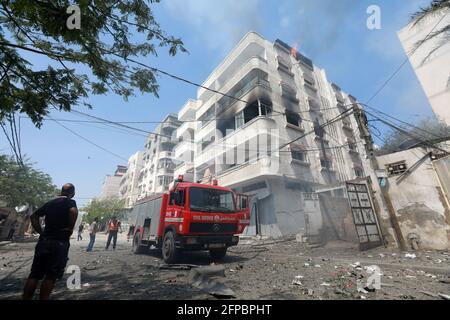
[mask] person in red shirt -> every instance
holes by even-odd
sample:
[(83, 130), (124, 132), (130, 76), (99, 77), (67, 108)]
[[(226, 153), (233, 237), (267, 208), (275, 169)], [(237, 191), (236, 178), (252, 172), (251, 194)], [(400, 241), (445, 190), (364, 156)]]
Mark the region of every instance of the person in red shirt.
[(121, 223), (117, 218), (118, 217), (113, 216), (111, 220), (108, 223), (107, 229), (107, 233), (109, 233), (107, 242), (105, 250), (108, 250), (111, 243), (111, 239), (113, 242), (113, 250), (115, 250), (117, 241), (117, 235), (120, 228), (120, 232), (122, 232)]

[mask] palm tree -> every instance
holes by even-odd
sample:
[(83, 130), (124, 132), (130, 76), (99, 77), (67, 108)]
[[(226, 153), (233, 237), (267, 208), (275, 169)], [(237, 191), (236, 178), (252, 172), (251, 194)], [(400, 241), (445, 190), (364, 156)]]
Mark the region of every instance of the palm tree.
[[(450, 0), (432, 0), (430, 4), (427, 7), (421, 8), (413, 14), (411, 18), (413, 22), (412, 27), (416, 27), (430, 18), (442, 15), (442, 18), (438, 21), (440, 22), (446, 17), (444, 16), (450, 15)], [(415, 51), (424, 43), (433, 39), (439, 39), (438, 44), (425, 58), (424, 61), (425, 61), (436, 51), (450, 40), (450, 23), (441, 27), (437, 28), (438, 25), (431, 31), (429, 35), (422, 40), (418, 41), (413, 49)]]

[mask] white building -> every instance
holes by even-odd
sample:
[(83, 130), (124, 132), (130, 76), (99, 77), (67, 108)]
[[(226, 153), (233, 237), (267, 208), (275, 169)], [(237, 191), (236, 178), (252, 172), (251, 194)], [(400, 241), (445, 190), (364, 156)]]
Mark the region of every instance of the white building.
[[(190, 176), (196, 181), (207, 182), (217, 178), (219, 185), (233, 187), (236, 191), (253, 195), (251, 225), (247, 230), (249, 234), (260, 234), (274, 237), (301, 232), (320, 210), (318, 201), (313, 191), (317, 188), (368, 175), (368, 164), (365, 158), (365, 149), (358, 132), (355, 117), (348, 117), (326, 127), (324, 131), (318, 126), (346, 111), (357, 100), (327, 80), (325, 71), (314, 65), (312, 61), (281, 41), (271, 43), (255, 33), (248, 33), (202, 85), (229, 95), (222, 95), (200, 88), (195, 101), (191, 100), (180, 111), (177, 118), (185, 122), (177, 129), (177, 135), (183, 141), (175, 147), (176, 156), (184, 163), (176, 167), (175, 174)], [(316, 132), (287, 145), (278, 152), (279, 147), (315, 129)]]
[(118, 165), (114, 175), (107, 175), (104, 180), (102, 187), (100, 197), (98, 198), (102, 199), (115, 198), (119, 197), (119, 195), (120, 183), (122, 179), (122, 177), (126, 172), (127, 168), (126, 166)]
[(174, 157), (173, 150), (178, 141), (176, 134), (176, 130), (181, 124), (178, 120), (176, 114), (169, 114), (155, 130), (155, 134), (150, 134), (146, 142), (143, 157), (143, 162), (138, 179), (138, 199), (155, 194), (166, 192), (170, 184), (173, 180), (176, 163)]
[(129, 208), (133, 206), (137, 199), (139, 195), (139, 178), (140, 172), (143, 167), (143, 156), (144, 152), (138, 151), (129, 158), (128, 163), (128, 167), (126, 173), (124, 174), (120, 183), (120, 195), (122, 199), (125, 199), (125, 207)]
[[(450, 25), (450, 13), (440, 22), (446, 12), (442, 12), (442, 14), (438, 14), (419, 23), (414, 27), (413, 22), (398, 32), (398, 36), (403, 46), (405, 51), (410, 57), (410, 62), (414, 69), (433, 110), (437, 117), (448, 125), (450, 125), (450, 42), (442, 37), (436, 37), (426, 42), (412, 55), (409, 55), (415, 47), (417, 42), (426, 38), (432, 30), (437, 31), (446, 26)], [(432, 52), (438, 45), (443, 45), (437, 50)]]

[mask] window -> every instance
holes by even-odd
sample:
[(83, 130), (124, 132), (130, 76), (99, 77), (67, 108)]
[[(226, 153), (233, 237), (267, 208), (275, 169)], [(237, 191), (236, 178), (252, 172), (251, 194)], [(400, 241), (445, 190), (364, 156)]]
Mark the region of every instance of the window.
[(286, 112), (286, 120), (288, 124), (298, 127), (301, 127), (301, 119), (299, 114), (291, 112)]
[(332, 165), (332, 161), (328, 159), (321, 158), (320, 160), (321, 166), (322, 168), (326, 168), (331, 169)]
[(386, 169), (388, 173), (389, 177), (390, 176), (396, 175), (404, 173), (407, 169), (406, 162), (404, 161), (399, 161), (399, 162), (388, 164), (386, 165)]
[(214, 212), (233, 213), (235, 210), (234, 201), (232, 192), (224, 190), (193, 187), (189, 189), (189, 195), (190, 209), (194, 211), (210, 212)]
[(306, 162), (306, 152), (300, 149), (296, 148), (291, 148), (291, 155), (292, 159), (297, 160), (302, 162)]
[(237, 113), (235, 117), (235, 128), (237, 129), (243, 126), (244, 124), (244, 116), (242, 111), (238, 113)]

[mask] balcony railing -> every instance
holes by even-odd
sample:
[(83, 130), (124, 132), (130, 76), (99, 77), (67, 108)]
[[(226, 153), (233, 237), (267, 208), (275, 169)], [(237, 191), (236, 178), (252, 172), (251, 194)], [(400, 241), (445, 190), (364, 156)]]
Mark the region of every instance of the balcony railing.
[(219, 112), (223, 112), (230, 107), (240, 98), (253, 89), (258, 86), (260, 86), (266, 89), (271, 90), (270, 84), (268, 81), (256, 76), (245, 84), (242, 88), (232, 95), (235, 98), (228, 97), (226, 96), (220, 99), (217, 104), (217, 109), (218, 107)]

